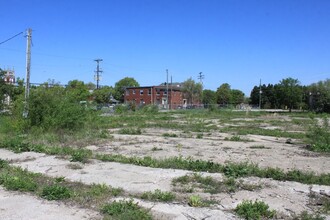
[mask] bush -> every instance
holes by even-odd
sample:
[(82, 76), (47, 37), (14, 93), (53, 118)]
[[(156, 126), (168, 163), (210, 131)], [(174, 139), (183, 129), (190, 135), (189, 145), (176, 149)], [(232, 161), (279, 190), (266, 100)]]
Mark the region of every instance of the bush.
[(261, 219), (274, 218), (276, 213), (275, 210), (269, 210), (269, 206), (265, 203), (262, 201), (257, 201), (253, 202), (249, 200), (245, 200), (235, 208), (235, 212), (241, 217), (248, 220), (251, 219)]
[(31, 90), (29, 101), (28, 117), (25, 120), (22, 115), (23, 105), (22, 100), (18, 100), (15, 104), (14, 118), (22, 122), (21, 125), (21, 129), (25, 130), (32, 127), (36, 127), (43, 130), (77, 130), (82, 129), (87, 121), (88, 117), (87, 116), (92, 113), (86, 108), (68, 97), (65, 92), (64, 89), (59, 87), (49, 88), (38, 87), (38, 88)]

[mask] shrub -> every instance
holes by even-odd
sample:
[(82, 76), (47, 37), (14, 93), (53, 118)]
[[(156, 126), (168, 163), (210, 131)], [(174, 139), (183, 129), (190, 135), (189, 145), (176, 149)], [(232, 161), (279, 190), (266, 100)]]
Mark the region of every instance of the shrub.
[(262, 201), (257, 201), (253, 202), (250, 200), (245, 200), (235, 208), (235, 212), (241, 217), (248, 220), (251, 219), (261, 219), (274, 218), (276, 213), (275, 210), (269, 210), (269, 206), (265, 203)]

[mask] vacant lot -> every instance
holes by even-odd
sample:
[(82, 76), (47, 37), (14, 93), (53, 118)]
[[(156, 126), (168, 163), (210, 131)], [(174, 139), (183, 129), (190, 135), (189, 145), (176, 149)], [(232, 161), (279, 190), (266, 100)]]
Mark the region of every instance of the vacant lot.
[[(39, 173), (36, 185), (48, 185), (53, 181), (68, 188), (72, 193), (66, 198), (58, 199), (56, 203), (45, 201), (43, 188), (19, 193), (4, 190), (6, 186), (0, 191), (0, 213), (7, 219), (34, 219), (35, 212), (28, 212), (32, 203), (39, 207), (41, 215), (50, 213), (56, 217), (66, 219), (116, 219), (115, 214), (106, 212), (102, 208), (105, 203), (110, 204), (116, 201), (128, 202), (132, 199), (155, 219), (238, 219), (245, 216), (239, 214), (237, 206), (244, 201), (261, 201), (268, 205), (268, 211), (274, 210), (275, 215), (261, 215), (265, 218), (290, 219), (300, 219), (306, 216), (310, 219), (325, 218), (330, 219), (330, 163), (329, 154), (316, 152), (308, 150), (306, 135), (313, 123), (308, 114), (277, 114), (253, 112), (238, 112), (226, 111), (213, 112), (205, 111), (186, 111), (155, 113), (141, 112), (102, 116), (98, 129), (102, 135), (71, 136), (66, 134), (55, 135), (42, 135), (32, 138), (27, 137), (29, 143), (25, 145), (2, 146), (0, 153), (0, 159), (9, 162), (7, 170), (3, 171), (0, 182), (3, 186), (7, 180), (4, 176), (13, 171), (11, 167), (20, 167), (31, 173)], [(109, 190), (99, 194), (89, 190), (96, 186)], [(17, 207), (15, 200), (19, 201), (26, 200), (28, 204)], [(131, 219), (127, 216), (118, 218)]]

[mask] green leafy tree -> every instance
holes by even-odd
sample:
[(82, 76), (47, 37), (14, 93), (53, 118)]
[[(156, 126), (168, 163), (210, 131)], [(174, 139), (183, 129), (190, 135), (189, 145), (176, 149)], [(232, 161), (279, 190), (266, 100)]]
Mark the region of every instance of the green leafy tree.
[(239, 90), (235, 89), (234, 89), (232, 90), (231, 91), (231, 101), (230, 99), (231, 104), (237, 105), (243, 103), (244, 103), (245, 99), (245, 96), (243, 92)]
[(259, 86), (254, 86), (252, 90), (251, 89), (250, 98), (250, 104), (256, 106), (260, 105), (259, 104), (259, 98), (260, 98), (259, 96), (260, 90)]
[(140, 85), (134, 78), (128, 77), (126, 77), (122, 79), (115, 83), (114, 92), (114, 98), (120, 101), (120, 102), (124, 102), (124, 96), (125, 88), (130, 87), (139, 87)]
[(103, 104), (110, 103), (110, 96), (114, 93), (114, 89), (113, 88), (108, 86), (105, 86), (97, 90), (94, 90), (93, 94), (94, 98), (94, 101), (99, 104)]
[(204, 106), (208, 107), (216, 104), (216, 92), (211, 90), (206, 90), (208, 89), (204, 90), (203, 91), (202, 97), (202, 101), (204, 105)]
[(202, 98), (202, 86), (200, 83), (196, 83), (192, 78), (190, 78), (183, 82), (182, 87), (182, 92), (183, 92), (188, 104), (191, 105), (195, 103), (200, 103), (200, 102)]
[(220, 104), (225, 105), (230, 103), (231, 97), (231, 89), (229, 84), (227, 83), (222, 84), (219, 88), (218, 88), (216, 93), (217, 95), (217, 103)]
[(90, 96), (91, 95), (87, 86), (88, 85), (85, 85), (83, 81), (75, 80), (73, 80), (68, 82), (68, 85), (65, 90), (67, 94), (68, 98), (74, 102), (87, 101)]
[(305, 93), (308, 98), (308, 103), (310, 107), (311, 110), (318, 112), (325, 112), (330, 113), (330, 79), (326, 79), (328, 80), (320, 81), (311, 85), (307, 88), (307, 94)]
[(289, 78), (283, 79), (280, 82), (276, 88), (275, 92), (279, 101), (280, 104), (289, 108), (290, 113), (291, 112), (293, 108), (297, 108), (300, 106), (302, 98), (302, 88), (298, 79), (294, 79), (290, 77)]

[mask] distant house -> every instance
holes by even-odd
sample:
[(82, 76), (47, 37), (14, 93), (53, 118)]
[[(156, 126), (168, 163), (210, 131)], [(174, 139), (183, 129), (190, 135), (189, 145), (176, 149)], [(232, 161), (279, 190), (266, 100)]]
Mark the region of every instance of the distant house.
[(139, 106), (146, 105), (150, 105), (150, 104), (159, 106), (161, 108), (167, 109), (171, 109), (184, 108), (186, 105), (186, 100), (184, 97), (179, 84), (177, 85), (171, 85), (167, 86), (165, 85), (155, 86), (133, 87), (129, 87), (125, 89), (124, 100), (125, 104), (133, 103)]

